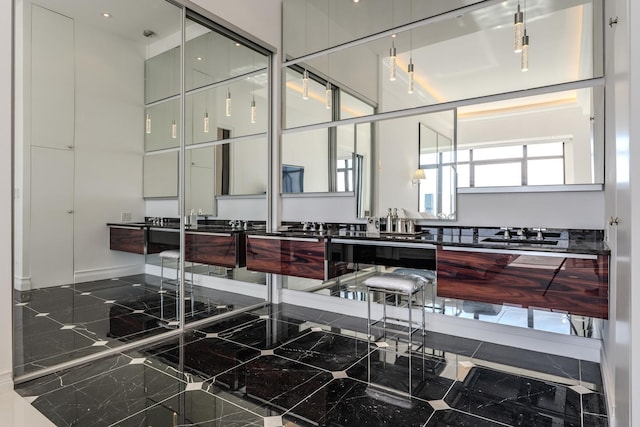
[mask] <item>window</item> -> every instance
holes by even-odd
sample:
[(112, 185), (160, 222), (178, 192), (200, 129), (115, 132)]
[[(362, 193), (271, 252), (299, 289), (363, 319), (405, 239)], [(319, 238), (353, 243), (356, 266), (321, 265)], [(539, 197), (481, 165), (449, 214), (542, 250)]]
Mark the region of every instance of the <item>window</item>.
[[(457, 155), (458, 159), (457, 166), (458, 187), (526, 186), (531, 185), (565, 185), (564, 161), (565, 162), (564, 142), (550, 142), (552, 143), (524, 144), (458, 150)], [(437, 168), (437, 164), (431, 162), (421, 166), (426, 169)], [(440, 164), (443, 167), (450, 167), (451, 163), (444, 159)]]

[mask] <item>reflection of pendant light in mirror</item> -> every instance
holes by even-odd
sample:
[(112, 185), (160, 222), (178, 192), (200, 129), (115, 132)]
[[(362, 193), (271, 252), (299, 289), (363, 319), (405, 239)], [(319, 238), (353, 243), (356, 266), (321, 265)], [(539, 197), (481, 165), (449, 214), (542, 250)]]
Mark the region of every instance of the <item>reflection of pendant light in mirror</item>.
[[(410, 30), (410, 50), (409, 48), (410, 60), (408, 66), (408, 94), (414, 94), (414, 65), (412, 59), (412, 30)], [(410, 20), (412, 23), (412, 1), (410, 4)]]
[(521, 65), (521, 71), (528, 71), (529, 43), (529, 37), (527, 33), (525, 28), (524, 33), (522, 40)]
[(527, 35), (526, 20), (526, 0), (524, 0), (523, 26), (524, 30), (522, 39), (521, 62), (521, 71), (528, 71), (529, 67), (528, 68), (529, 56), (529, 36)]
[[(250, 112), (251, 123), (254, 124), (257, 122), (257, 109), (255, 99), (255, 82), (256, 76), (255, 73), (252, 79), (252, 99), (251, 103)], [(255, 71), (255, 53), (254, 51), (252, 55), (253, 61), (253, 68)]]
[[(389, 80), (391, 81), (395, 81), (396, 79), (396, 73), (397, 61), (396, 50), (393, 38), (392, 41), (392, 46), (390, 49), (389, 61), (390, 65), (390, 75)], [(395, 38), (395, 34), (391, 37)]]
[(177, 137), (177, 125), (175, 119), (173, 119), (171, 125), (171, 133), (172, 139), (176, 139)]
[(332, 107), (332, 102), (333, 94), (332, 87), (330, 82), (327, 82), (326, 86), (325, 95), (325, 108), (327, 109), (331, 109)]
[(421, 181), (426, 179), (426, 175), (424, 170), (422, 169), (416, 169), (416, 170), (413, 175), (412, 182), (413, 185), (418, 185)]
[(309, 76), (308, 71), (306, 68), (303, 73), (302, 84), (302, 96), (304, 100), (308, 100), (308, 94)]
[[(227, 92), (225, 100), (225, 116), (227, 117), (231, 117), (231, 98), (230, 89), (228, 85), (227, 88)], [(228, 41), (227, 50), (227, 58), (228, 70), (228, 74), (227, 78), (231, 78), (230, 52), (231, 47), (230, 46), (233, 41), (229, 39)]]
[(203, 129), (204, 133), (209, 133), (210, 128), (210, 124), (208, 112), (206, 111), (205, 110), (203, 121)]
[(225, 103), (225, 113), (226, 117), (231, 117), (231, 96), (229, 88), (228, 87)]
[(257, 109), (255, 99), (254, 97), (251, 102), (251, 123), (254, 124), (257, 122)]
[(517, 11), (514, 15), (514, 52), (519, 54), (522, 50), (523, 32), (524, 21), (523, 14), (520, 8), (520, 2), (518, 1), (517, 7)]
[[(149, 44), (150, 44), (149, 40), (156, 35), (154, 31), (148, 29), (143, 31), (143, 36), (148, 39), (147, 40), (146, 53), (146, 57), (149, 58), (150, 54), (150, 48)], [(151, 134), (151, 118), (150, 113), (146, 113), (145, 118), (145, 133), (147, 134)]]

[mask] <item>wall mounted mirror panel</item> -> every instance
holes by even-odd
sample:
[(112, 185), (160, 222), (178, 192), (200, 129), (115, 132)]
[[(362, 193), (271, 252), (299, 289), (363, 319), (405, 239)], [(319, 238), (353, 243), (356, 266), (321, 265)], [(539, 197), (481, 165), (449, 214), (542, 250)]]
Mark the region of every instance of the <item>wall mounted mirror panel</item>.
[(146, 152), (171, 148), (177, 148), (180, 144), (179, 136), (181, 131), (180, 114), (180, 100), (177, 96), (172, 98), (150, 105), (145, 108), (145, 127), (144, 140)]
[[(265, 192), (268, 173), (269, 53), (255, 44), (216, 25), (199, 16), (198, 23), (183, 17), (197, 15), (165, 0), (107, 0), (99, 4), (69, 0), (16, 1), (16, 131), (15, 180), (18, 197), (15, 204), (14, 367), (16, 378), (70, 362), (181, 327), (183, 318), (188, 323), (266, 301), (266, 275), (248, 273), (244, 267), (242, 231), (230, 228), (229, 219), (250, 219), (263, 228), (267, 217)], [(248, 193), (257, 194), (260, 200), (223, 206), (217, 197), (235, 198)], [(234, 100), (231, 118), (225, 115), (225, 93), (230, 90)], [(195, 222), (189, 225), (181, 213), (194, 209)], [(223, 177), (227, 180), (227, 192), (216, 191)], [(210, 135), (204, 129), (205, 113), (209, 114)], [(182, 56), (183, 27), (188, 48)], [(180, 180), (184, 179), (185, 193), (181, 195)], [(181, 271), (179, 260), (184, 260), (185, 270)], [(193, 90), (182, 94), (182, 86)], [(183, 245), (181, 229), (186, 229)], [(213, 216), (224, 211), (224, 218)]]
[[(180, 47), (176, 46), (162, 53), (151, 57), (145, 61), (145, 102), (147, 104), (171, 97), (176, 96), (180, 93)], [(155, 32), (147, 37), (149, 46), (156, 36)]]
[[(174, 101), (145, 110), (145, 104), (178, 95), (180, 44), (167, 39), (180, 32), (182, 11), (173, 4), (160, 0), (139, 1), (109, 0), (101, 3), (66, 0), (15, 1), (16, 153), (14, 160), (16, 189), (20, 194), (15, 203), (14, 364), (16, 378), (56, 365), (167, 332), (166, 324), (177, 321), (175, 288), (169, 289), (161, 302), (158, 277), (145, 274), (145, 228), (132, 225), (143, 221), (147, 213), (143, 192), (143, 164), (145, 145), (145, 112), (151, 113), (151, 131), (164, 134), (163, 139), (146, 141), (150, 150), (178, 146), (179, 139), (171, 139), (171, 124)], [(145, 172), (164, 170), (144, 185), (144, 191), (155, 192), (154, 185), (167, 180), (174, 198), (177, 194), (177, 152), (156, 156), (155, 161), (166, 157), (172, 169), (146, 164)], [(167, 54), (146, 63), (155, 43), (162, 42)], [(107, 224), (126, 222), (132, 226), (118, 228), (112, 235)], [(126, 242), (129, 250), (112, 250), (112, 245)], [(153, 30), (154, 37), (145, 37), (145, 30)], [(109, 11), (111, 18), (102, 16)]]
[[(268, 80), (266, 70), (259, 70), (239, 80), (234, 80), (222, 85), (215, 85), (191, 92), (186, 97), (186, 121), (189, 125), (186, 130), (186, 145), (205, 143), (226, 139), (266, 133), (268, 120)], [(252, 113), (252, 103), (255, 103), (255, 112)]]
[(592, 184), (602, 184), (604, 180), (603, 87), (594, 87), (463, 107), (458, 110), (458, 187), (475, 187)]
[(283, 14), (284, 50), (287, 58), (296, 58), (387, 30), (465, 6), (480, 2), (476, 0), (456, 0), (443, 3), (414, 0), (372, 0), (353, 2), (337, 2), (329, 0), (283, 0)]
[(187, 28), (187, 41), (185, 51), (185, 86), (187, 91), (206, 86), (267, 69), (267, 57), (257, 53), (247, 46), (225, 35), (212, 31), (197, 23), (190, 21)]
[[(600, 1), (582, 0), (563, 2), (544, 0), (533, 0), (527, 3), (526, 26), (530, 43), (526, 62), (522, 53), (514, 53), (513, 15), (517, 5), (516, 1), (509, 2), (512, 7), (499, 3), (449, 16), (406, 30), (400, 29), (391, 36), (376, 36), (327, 54), (304, 59), (296, 65), (325, 78), (346, 91), (369, 101), (380, 113), (436, 104), (589, 79), (602, 76), (602, 27), (593, 23), (602, 21), (602, 5)], [(306, 122), (321, 123), (327, 121), (326, 117), (314, 116)], [(298, 109), (297, 98), (292, 106), (286, 105), (287, 114)], [(314, 7), (314, 19), (322, 20), (322, 10)], [(287, 80), (289, 85), (294, 85), (294, 75)], [(446, 56), (448, 61), (433, 61)], [(310, 1), (313, 5), (327, 3)], [(396, 52), (393, 59), (389, 52)], [(292, 127), (288, 120), (285, 126)], [(409, 72), (411, 62), (413, 73)]]

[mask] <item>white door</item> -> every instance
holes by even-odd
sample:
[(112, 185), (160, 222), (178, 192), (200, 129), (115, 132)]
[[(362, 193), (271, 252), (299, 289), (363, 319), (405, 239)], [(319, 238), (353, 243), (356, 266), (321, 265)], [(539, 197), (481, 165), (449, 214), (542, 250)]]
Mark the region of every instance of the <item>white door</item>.
[(73, 267), (74, 193), (74, 151), (39, 147), (32, 147), (31, 177), (32, 183), (31, 194), (31, 269), (32, 289), (73, 283), (74, 271)]

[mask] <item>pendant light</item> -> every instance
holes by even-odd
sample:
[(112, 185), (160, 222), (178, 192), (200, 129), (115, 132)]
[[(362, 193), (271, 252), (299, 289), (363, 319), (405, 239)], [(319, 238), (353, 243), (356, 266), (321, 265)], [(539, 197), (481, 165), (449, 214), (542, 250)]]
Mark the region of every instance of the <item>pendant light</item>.
[(332, 87), (330, 82), (327, 82), (326, 86), (325, 95), (325, 108), (329, 110), (332, 109), (332, 105), (333, 95)]
[(523, 26), (524, 30), (522, 39), (521, 62), (521, 71), (526, 72), (529, 68), (528, 64), (529, 62), (529, 36), (527, 35), (526, 20), (526, 0), (524, 0)]
[[(250, 106), (250, 119), (252, 124), (256, 124), (257, 122), (257, 109), (255, 99), (255, 83), (256, 75), (254, 74), (252, 78), (252, 100)], [(253, 52), (252, 54), (253, 64), (253, 68), (255, 74), (255, 52)]]
[[(397, 63), (397, 56), (394, 41), (396, 34), (392, 34), (392, 46), (390, 49), (389, 58), (390, 72), (389, 81), (395, 81), (397, 76), (397, 69), (396, 71)], [(395, 24), (395, 0), (392, 3), (392, 23), (391, 27), (393, 28)]]
[[(147, 39), (146, 50), (146, 57), (149, 58), (150, 52), (150, 39), (155, 36), (155, 32), (151, 30), (147, 29), (142, 32), (143, 36)], [(149, 112), (147, 112), (145, 116), (145, 133), (147, 134), (151, 134), (151, 116)]]
[(514, 17), (514, 52), (519, 54), (522, 50), (523, 38), (524, 17), (522, 12), (520, 8), (520, 2), (518, 1), (516, 14), (515, 12)]
[[(227, 92), (225, 100), (225, 116), (227, 117), (231, 117), (231, 102), (232, 104), (231, 97), (230, 88), (231, 87), (227, 86)], [(230, 46), (232, 42), (231, 40), (228, 40), (227, 52), (228, 76), (226, 77), (230, 78), (231, 76), (230, 55), (230, 51), (231, 47)]]
[(309, 78), (308, 70), (306, 68), (303, 73), (302, 84), (302, 97), (305, 101), (309, 98), (308, 94)]
[(522, 40), (521, 63), (521, 71), (526, 72), (529, 68), (528, 64), (529, 60), (529, 37), (527, 34), (526, 28), (525, 27), (524, 34)]
[[(410, 48), (409, 52), (410, 54), (410, 60), (408, 66), (408, 94), (414, 94), (414, 65), (412, 59), (412, 34), (413, 30), (410, 30)], [(410, 4), (410, 20), (412, 23), (412, 1)]]
[(172, 139), (177, 139), (177, 127), (176, 120), (174, 119), (171, 124), (171, 135)]
[(255, 99), (253, 96), (251, 103), (250, 113), (251, 115), (251, 123), (253, 124), (257, 123), (257, 109)]
[(227, 117), (231, 117), (231, 97), (230, 90), (228, 87), (227, 93), (225, 101), (225, 116)]
[(206, 111), (205, 111), (203, 119), (203, 129), (204, 133), (209, 133), (210, 128), (210, 124), (208, 112)]
[[(203, 116), (203, 133), (209, 133), (210, 128), (210, 124), (208, 112), (208, 98), (209, 100), (208, 89), (205, 93), (205, 110)], [(205, 37), (205, 50), (204, 54), (205, 62), (204, 67), (205, 65), (205, 74), (209, 71), (207, 66), (208, 62), (208, 33)]]
[(390, 75), (389, 80), (391, 81), (395, 81), (396, 79), (396, 73), (397, 61), (396, 50), (393, 38), (395, 38), (395, 34), (392, 37), (392, 46), (390, 49), (389, 59), (390, 67)]

